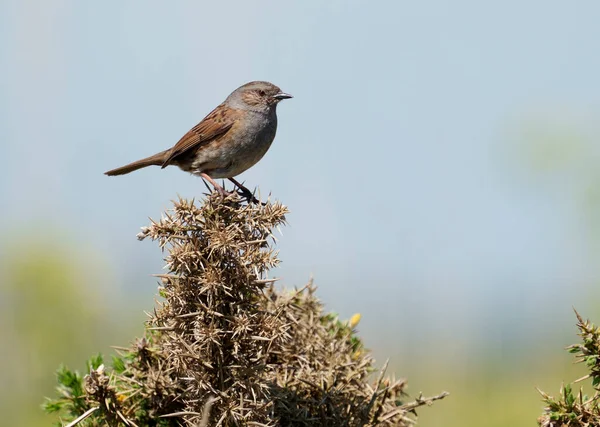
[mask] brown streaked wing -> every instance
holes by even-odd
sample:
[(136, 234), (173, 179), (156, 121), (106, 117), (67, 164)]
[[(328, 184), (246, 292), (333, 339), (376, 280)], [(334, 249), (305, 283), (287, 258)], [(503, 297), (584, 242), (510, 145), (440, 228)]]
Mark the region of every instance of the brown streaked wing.
[(210, 113), (199, 123), (184, 135), (173, 147), (170, 151), (169, 155), (162, 165), (162, 169), (167, 166), (177, 157), (191, 149), (196, 148), (209, 142), (229, 131), (233, 125), (239, 118), (240, 112), (221, 104)]

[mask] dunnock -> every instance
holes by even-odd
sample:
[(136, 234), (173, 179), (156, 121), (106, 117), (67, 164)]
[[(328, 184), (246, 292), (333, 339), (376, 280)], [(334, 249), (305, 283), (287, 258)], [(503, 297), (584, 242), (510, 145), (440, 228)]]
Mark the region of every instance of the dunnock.
[(126, 174), (141, 168), (153, 165), (164, 167), (174, 165), (185, 171), (206, 179), (223, 195), (227, 192), (213, 179), (226, 178), (238, 186), (245, 196), (254, 199), (251, 192), (233, 178), (258, 162), (268, 150), (275, 137), (277, 125), (276, 107), (279, 101), (293, 97), (283, 92), (276, 86), (268, 82), (255, 81), (246, 84), (233, 91), (222, 104), (218, 106), (199, 123), (183, 136), (172, 148), (104, 173), (110, 176)]

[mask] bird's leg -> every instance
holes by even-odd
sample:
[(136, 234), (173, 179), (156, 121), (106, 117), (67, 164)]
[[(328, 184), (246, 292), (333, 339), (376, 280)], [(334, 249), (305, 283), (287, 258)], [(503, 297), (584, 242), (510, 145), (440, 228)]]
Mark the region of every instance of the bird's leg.
[(205, 173), (200, 173), (200, 176), (205, 179), (212, 184), (215, 189), (216, 190), (223, 196), (227, 196), (229, 193), (221, 186), (218, 183)]
[(254, 196), (252, 192), (247, 188), (243, 185), (233, 178), (228, 178), (232, 183), (238, 187), (241, 192), (241, 194), (245, 197), (250, 201), (254, 203), (260, 203)]

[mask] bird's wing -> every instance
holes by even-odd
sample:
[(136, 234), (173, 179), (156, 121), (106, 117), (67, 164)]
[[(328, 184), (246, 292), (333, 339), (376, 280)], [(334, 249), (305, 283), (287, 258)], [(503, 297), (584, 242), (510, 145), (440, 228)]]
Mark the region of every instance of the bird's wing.
[(169, 165), (174, 159), (190, 150), (206, 144), (223, 135), (228, 132), (240, 117), (240, 111), (232, 109), (222, 104), (221, 104), (210, 113), (199, 123), (189, 131), (174, 145), (165, 161), (162, 165), (163, 168)]

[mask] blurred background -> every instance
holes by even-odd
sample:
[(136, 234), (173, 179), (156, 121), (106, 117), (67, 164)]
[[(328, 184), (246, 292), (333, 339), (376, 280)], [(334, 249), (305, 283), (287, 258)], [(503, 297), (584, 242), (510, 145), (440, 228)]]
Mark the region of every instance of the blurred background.
[(107, 178), (102, 172), (170, 147), (235, 88), (250, 80), (269, 80), (296, 97), (279, 105), (279, 130), (274, 145), (262, 161), (240, 177), (248, 186), (287, 204), (291, 211), (279, 243), (282, 266), (272, 273), (287, 286), (302, 286), (312, 275), (327, 308), (346, 318), (359, 311), (363, 316), (359, 331), (382, 365), (389, 356), (391, 371), (408, 379), (410, 393), (431, 395), (447, 389), (452, 396), (419, 412), (421, 426), (531, 426), (544, 406), (534, 387), (556, 394), (561, 382), (574, 380), (585, 373), (562, 348), (577, 340), (573, 308), (600, 323), (600, 171), (599, 3), (595, 1), (511, 0), (496, 3), (460, 0), (362, 2), (345, 0), (289, 2), (34, 1), (4, 0), (0, 3), (0, 141), (3, 161), (0, 170), (0, 375), (0, 410), (7, 425), (43, 426), (53, 421), (38, 409), (43, 397), (53, 395), (54, 371), (61, 362), (81, 370), (87, 357), (98, 352), (111, 354), (110, 345), (126, 345), (143, 331), (144, 310), (151, 310), (163, 256), (155, 243), (135, 240), (138, 231), (179, 196), (200, 198), (205, 190), (202, 181), (175, 168), (148, 168), (123, 177)]

